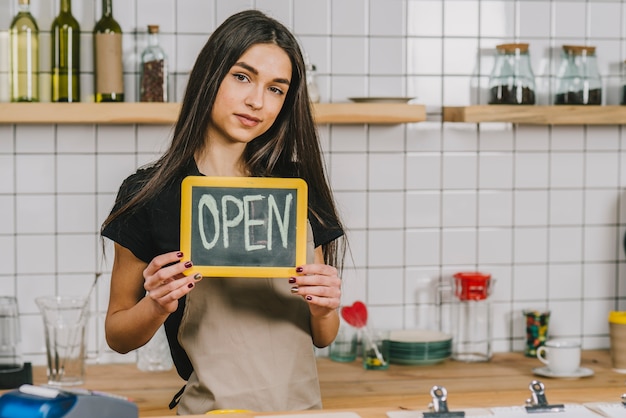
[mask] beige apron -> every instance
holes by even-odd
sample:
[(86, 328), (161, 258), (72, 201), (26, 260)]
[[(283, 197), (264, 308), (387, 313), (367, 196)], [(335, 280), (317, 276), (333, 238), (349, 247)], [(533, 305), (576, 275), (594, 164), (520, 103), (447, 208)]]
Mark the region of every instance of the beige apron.
[[(178, 415), (200, 414), (217, 409), (244, 409), (258, 412), (321, 409), (321, 399), (314, 350), (311, 337), (309, 307), (301, 296), (291, 294), (287, 278), (274, 279), (256, 278), (203, 278), (188, 295), (178, 337), (190, 359), (194, 369), (188, 381), (177, 410)], [(307, 237), (307, 262), (313, 262), (313, 247), (312, 232), (309, 225)]]

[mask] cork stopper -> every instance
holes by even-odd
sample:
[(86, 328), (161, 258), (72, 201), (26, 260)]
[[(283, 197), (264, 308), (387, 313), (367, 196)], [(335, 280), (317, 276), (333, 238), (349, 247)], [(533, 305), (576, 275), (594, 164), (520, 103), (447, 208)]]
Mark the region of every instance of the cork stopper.
[(574, 55), (591, 55), (595, 54), (595, 50), (597, 48), (594, 46), (589, 46), (569, 45), (563, 45), (563, 49), (566, 53)]
[(159, 32), (159, 25), (148, 25), (148, 33), (153, 34), (154, 34)]
[(496, 49), (500, 52), (510, 53), (514, 53), (519, 51), (520, 53), (524, 53), (528, 52), (529, 44), (527, 43), (508, 43), (506, 44), (501, 44), (496, 46)]
[(18, 4), (22, 6), (26, 6), (30, 5), (30, 0), (19, 0), (18, 3)]

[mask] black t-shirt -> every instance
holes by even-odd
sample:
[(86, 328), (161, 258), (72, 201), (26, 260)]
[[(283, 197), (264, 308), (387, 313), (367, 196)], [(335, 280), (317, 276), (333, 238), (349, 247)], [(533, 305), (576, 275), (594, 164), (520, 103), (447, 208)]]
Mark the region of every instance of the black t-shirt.
[[(131, 251), (139, 259), (148, 263), (159, 254), (180, 250), (180, 226), (181, 182), (187, 175), (202, 176), (195, 163), (191, 163), (184, 173), (174, 181), (164, 185), (162, 190), (146, 204), (136, 208), (115, 219), (103, 229), (102, 235), (112, 240)], [(179, 374), (183, 379), (187, 380), (193, 369), (186, 354), (178, 342), (177, 337), (178, 330), (184, 308), (185, 298), (179, 299), (178, 310), (171, 314), (164, 323), (173, 360)], [(116, 210), (130, 200), (141, 188), (152, 173), (153, 168), (140, 169), (125, 180), (120, 187), (112, 212)], [(324, 245), (342, 236), (345, 232), (336, 223), (329, 227), (324, 227), (309, 211), (309, 220), (313, 233), (315, 246)], [(310, 207), (319, 199), (314, 188), (309, 185), (308, 190)]]

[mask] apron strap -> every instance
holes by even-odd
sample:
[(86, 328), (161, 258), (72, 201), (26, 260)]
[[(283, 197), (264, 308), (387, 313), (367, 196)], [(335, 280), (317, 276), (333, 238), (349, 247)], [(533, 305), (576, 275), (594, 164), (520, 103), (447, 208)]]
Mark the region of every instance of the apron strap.
[(169, 404), (169, 409), (171, 410), (175, 408), (177, 406), (180, 401), (180, 399), (186, 387), (186, 385), (184, 385), (173, 397), (170, 403)]

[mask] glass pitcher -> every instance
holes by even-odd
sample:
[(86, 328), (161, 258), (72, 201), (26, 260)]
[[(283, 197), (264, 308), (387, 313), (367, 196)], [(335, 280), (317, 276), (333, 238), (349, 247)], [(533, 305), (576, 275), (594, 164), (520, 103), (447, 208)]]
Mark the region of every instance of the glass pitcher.
[(21, 348), (21, 337), (17, 299), (14, 297), (4, 296), (0, 296), (0, 373), (14, 372), (20, 370), (23, 366), (23, 362)]
[(491, 346), (492, 329), (491, 320), (491, 306), (489, 298), (494, 283), (490, 274), (478, 272), (458, 272), (453, 277), (453, 292), (450, 316), (451, 333), (453, 337), (452, 358), (459, 361), (470, 362), (482, 362), (490, 360), (492, 355)]

